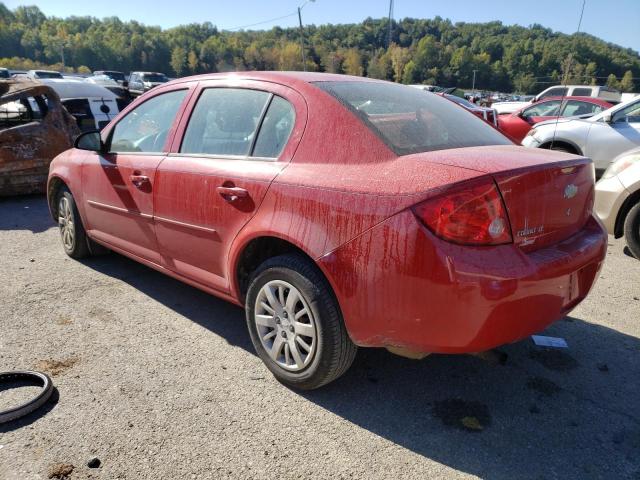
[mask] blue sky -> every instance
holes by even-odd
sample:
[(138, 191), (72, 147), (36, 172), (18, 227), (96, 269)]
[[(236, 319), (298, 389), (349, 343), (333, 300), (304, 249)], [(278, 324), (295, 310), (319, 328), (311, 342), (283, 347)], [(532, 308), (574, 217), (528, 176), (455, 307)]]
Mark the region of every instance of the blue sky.
[[(256, 23), (293, 13), (304, 0), (188, 0), (147, 2), (143, 0), (106, 0), (90, 2), (82, 2), (67, 0), (3, 0), (9, 9), (21, 5), (37, 5), (45, 14), (64, 17), (72, 15), (89, 15), (101, 18), (107, 16), (117, 16), (124, 20), (134, 19), (147, 25), (159, 25), (165, 28), (187, 23), (209, 21), (221, 28), (227, 29)], [(567, 33), (575, 33), (583, 0), (395, 0), (394, 17), (398, 19), (406, 17), (429, 18), (438, 15), (453, 21), (478, 22), (499, 20), (506, 24), (517, 24), (525, 26), (535, 23)], [(614, 43), (640, 51), (640, 0), (587, 0), (582, 26), (581, 30)], [(303, 22), (308, 23), (348, 23), (359, 22), (369, 16), (376, 18), (388, 15), (389, 0), (317, 0), (306, 5), (303, 10)], [(261, 29), (279, 25), (284, 27), (297, 25), (297, 15), (252, 27)]]

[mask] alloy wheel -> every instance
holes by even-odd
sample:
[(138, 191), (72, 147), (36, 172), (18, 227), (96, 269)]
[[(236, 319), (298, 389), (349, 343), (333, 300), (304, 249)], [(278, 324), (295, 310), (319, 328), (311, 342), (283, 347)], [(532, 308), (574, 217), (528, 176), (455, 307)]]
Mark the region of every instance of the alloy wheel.
[(58, 222), (63, 244), (66, 250), (70, 251), (74, 248), (75, 234), (75, 227), (73, 219), (71, 204), (69, 200), (66, 196), (61, 196), (58, 207)]
[(267, 283), (262, 287), (257, 295), (254, 312), (254, 320), (261, 343), (272, 360), (281, 367), (289, 371), (295, 372), (303, 370), (312, 362), (317, 350), (317, 329), (315, 320), (312, 312), (299, 290), (289, 283), (279, 280), (274, 280)]

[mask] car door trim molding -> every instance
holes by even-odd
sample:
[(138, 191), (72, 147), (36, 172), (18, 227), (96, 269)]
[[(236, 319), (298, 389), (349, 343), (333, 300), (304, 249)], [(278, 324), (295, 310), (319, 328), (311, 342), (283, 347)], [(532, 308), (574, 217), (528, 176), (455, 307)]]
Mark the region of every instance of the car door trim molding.
[(198, 225), (191, 224), (163, 217), (154, 216), (154, 219), (160, 222), (181, 227), (188, 228), (209, 233), (217, 234), (217, 230), (212, 228)]
[(168, 153), (164, 156), (173, 157), (180, 157), (201, 158), (210, 159), (250, 161), (277, 162), (279, 159), (279, 157), (259, 157), (255, 156), (235, 155), (221, 155), (201, 153), (183, 153), (178, 152), (174, 153)]
[(127, 214), (133, 216), (138, 216), (142, 217), (146, 219), (153, 219), (153, 215), (147, 214), (136, 210), (132, 210), (111, 205), (105, 204), (91, 200), (86, 200), (89, 205), (99, 209), (114, 211)]

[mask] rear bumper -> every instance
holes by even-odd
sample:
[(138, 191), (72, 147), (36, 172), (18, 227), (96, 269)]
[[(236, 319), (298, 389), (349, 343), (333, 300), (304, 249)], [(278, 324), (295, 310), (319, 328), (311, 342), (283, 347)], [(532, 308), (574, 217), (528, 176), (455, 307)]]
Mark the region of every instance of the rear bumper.
[(565, 315), (585, 297), (594, 283), (606, 254), (606, 233), (600, 223), (592, 217), (581, 231), (554, 246), (526, 253), (513, 245), (481, 248), (455, 245), (442, 241), (433, 235), (416, 220), (412, 213), (405, 211), (391, 218), (330, 254), (318, 260), (337, 294), (349, 333), (356, 344), (367, 346), (396, 346), (423, 352), (446, 353), (468, 353), (482, 351), (516, 341), (539, 331)]
[(608, 233), (614, 235), (617, 216), (622, 206), (630, 193), (623, 185), (617, 176), (600, 180), (596, 183), (595, 192), (595, 200), (594, 209), (597, 215), (600, 219), (605, 227)]

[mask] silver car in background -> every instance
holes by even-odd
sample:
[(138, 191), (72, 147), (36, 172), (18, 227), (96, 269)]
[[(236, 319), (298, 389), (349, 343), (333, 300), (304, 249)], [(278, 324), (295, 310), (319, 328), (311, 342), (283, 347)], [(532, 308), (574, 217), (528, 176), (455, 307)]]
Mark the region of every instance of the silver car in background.
[(575, 118), (552, 120), (539, 123), (532, 128), (522, 142), (522, 146), (559, 150), (586, 156), (593, 160), (598, 178), (605, 171), (614, 158), (624, 152), (634, 148), (640, 146), (640, 97), (636, 97), (626, 102), (622, 103), (589, 118), (583, 119)]

